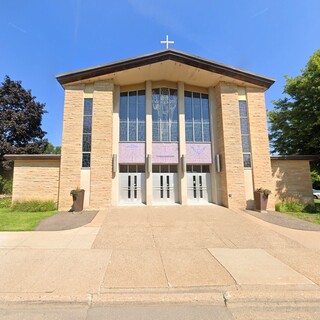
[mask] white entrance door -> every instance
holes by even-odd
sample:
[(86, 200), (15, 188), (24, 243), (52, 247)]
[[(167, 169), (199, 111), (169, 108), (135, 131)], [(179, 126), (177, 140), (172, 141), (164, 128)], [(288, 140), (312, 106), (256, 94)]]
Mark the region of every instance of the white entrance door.
[(120, 195), (120, 199), (119, 199), (121, 203), (144, 203), (145, 201), (145, 174), (143, 173), (119, 173)]
[(210, 173), (208, 172), (188, 172), (187, 175), (187, 190), (188, 202), (191, 203), (206, 203), (211, 202), (211, 180)]
[(178, 184), (177, 182), (178, 180), (177, 173), (153, 173), (153, 199), (154, 203), (158, 203), (167, 204), (174, 203), (178, 202), (178, 195), (177, 188)]

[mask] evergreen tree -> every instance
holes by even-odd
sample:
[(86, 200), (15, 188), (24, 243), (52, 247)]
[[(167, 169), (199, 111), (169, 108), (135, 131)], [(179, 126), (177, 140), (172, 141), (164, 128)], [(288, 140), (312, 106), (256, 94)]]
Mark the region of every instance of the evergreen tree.
[(47, 111), (44, 109), (45, 105), (36, 101), (36, 97), (32, 96), (31, 91), (23, 88), (20, 81), (12, 81), (9, 76), (6, 76), (3, 83), (0, 86), (0, 168), (5, 166), (8, 164), (4, 160), (4, 154), (32, 154), (43, 153), (47, 145), (47, 139), (44, 139), (46, 132), (41, 129), (42, 116)]

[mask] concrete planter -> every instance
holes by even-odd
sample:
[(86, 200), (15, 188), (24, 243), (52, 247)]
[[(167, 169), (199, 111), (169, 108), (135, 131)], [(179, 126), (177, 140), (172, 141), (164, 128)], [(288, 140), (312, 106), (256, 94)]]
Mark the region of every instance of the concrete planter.
[(81, 190), (72, 190), (70, 193), (71, 196), (72, 194), (73, 202), (72, 207), (70, 211), (74, 211), (78, 212), (83, 210), (84, 198), (84, 194), (85, 190), (83, 189), (79, 189)]
[(263, 212), (267, 212), (266, 209), (267, 208), (268, 196), (266, 195), (262, 192), (258, 191), (254, 191), (254, 195), (255, 211)]

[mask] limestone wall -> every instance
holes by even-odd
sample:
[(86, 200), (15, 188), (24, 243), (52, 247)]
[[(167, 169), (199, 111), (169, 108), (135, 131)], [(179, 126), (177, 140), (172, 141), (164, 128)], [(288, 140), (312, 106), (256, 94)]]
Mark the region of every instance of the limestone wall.
[(31, 200), (35, 199), (40, 200), (52, 200), (57, 203), (58, 199), (59, 178), (60, 164), (60, 160), (15, 160), (14, 165), (13, 190), (12, 201), (23, 200)]
[(275, 184), (275, 197), (276, 203), (288, 197), (293, 197), (299, 199), (300, 201), (313, 203), (312, 184), (311, 180), (309, 160), (271, 160), (272, 172), (273, 179)]

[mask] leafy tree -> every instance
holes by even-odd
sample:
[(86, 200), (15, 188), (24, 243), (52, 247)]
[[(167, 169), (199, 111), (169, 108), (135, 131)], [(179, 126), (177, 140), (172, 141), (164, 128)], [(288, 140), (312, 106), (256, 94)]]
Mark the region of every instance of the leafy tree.
[(42, 115), (47, 112), (44, 108), (46, 105), (35, 101), (36, 97), (32, 96), (31, 91), (23, 88), (20, 81), (12, 81), (9, 76), (6, 76), (3, 83), (0, 86), (0, 168), (5, 166), (7, 164), (4, 160), (4, 154), (18, 154), (25, 153), (30, 154), (43, 153), (47, 144), (47, 139), (44, 139), (46, 132), (41, 129)]
[(46, 154), (61, 154), (61, 146), (56, 146), (52, 145), (54, 144), (48, 143), (46, 148), (44, 152)]
[[(274, 110), (268, 113), (270, 124), (270, 138), (272, 147), (274, 152), (285, 155), (295, 154), (304, 155), (316, 155), (320, 154), (320, 49), (310, 57), (305, 69), (301, 70), (301, 74), (293, 78), (286, 76), (286, 83), (284, 90), (285, 97), (273, 102), (274, 106)], [(319, 172), (320, 166), (319, 162), (313, 162), (311, 167)]]

